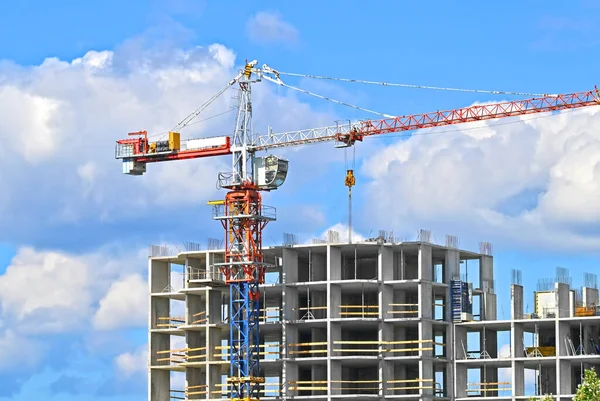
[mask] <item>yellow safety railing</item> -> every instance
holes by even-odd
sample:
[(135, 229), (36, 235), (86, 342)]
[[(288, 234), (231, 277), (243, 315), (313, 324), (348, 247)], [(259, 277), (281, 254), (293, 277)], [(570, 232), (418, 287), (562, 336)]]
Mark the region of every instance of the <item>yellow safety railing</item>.
[(379, 315), (379, 305), (341, 305), (339, 315), (343, 318), (377, 318)]
[(392, 318), (413, 318), (418, 316), (419, 309), (418, 304), (408, 303), (391, 303), (387, 305), (391, 308), (385, 312)]
[(298, 318), (299, 320), (322, 319), (326, 319), (326, 312), (329, 307), (325, 306), (311, 306), (309, 307), (295, 308), (292, 310), (298, 311)]
[(467, 387), (466, 392), (469, 393), (482, 393), (487, 394), (485, 393), (491, 392), (512, 391), (511, 382), (471, 382), (467, 383)]
[[(280, 383), (276, 382), (266, 382), (257, 384), (260, 386), (259, 395), (265, 397), (278, 397), (280, 394)], [(230, 394), (230, 383), (219, 383), (214, 385), (220, 389), (209, 392), (212, 394), (220, 394), (221, 397), (226, 396)], [(227, 380), (230, 381), (230, 379)]]
[(323, 342), (312, 342), (296, 343), (292, 343), (288, 344), (289, 349), (289, 353), (291, 356), (310, 357), (325, 357), (328, 351), (327, 348), (327, 341)]
[(270, 322), (275, 322), (280, 320), (280, 316), (281, 308), (279, 307), (265, 307), (267, 308), (260, 309), (259, 320), (261, 323)]
[(172, 329), (177, 328), (182, 325), (185, 324), (185, 317), (174, 317), (167, 316), (163, 317), (159, 317), (157, 318), (156, 329)]
[[(312, 380), (310, 381), (288, 381), (288, 389), (291, 391), (327, 391), (328, 389), (346, 392), (346, 394), (353, 392), (372, 391), (374, 392), (383, 389), (383, 382), (379, 380), (334, 380), (330, 381), (324, 380)], [(405, 379), (403, 380), (389, 380), (385, 381), (388, 391), (404, 391), (413, 390), (430, 389), (437, 393), (441, 392), (441, 385), (432, 379)]]
[(202, 311), (192, 315), (192, 320), (190, 324), (194, 325), (195, 324), (202, 324), (207, 322), (206, 311)]
[(206, 354), (202, 351), (206, 351), (206, 347), (201, 347), (197, 348), (188, 348), (169, 350), (165, 350), (156, 352), (157, 356), (156, 362), (160, 365), (165, 365), (176, 366), (188, 362), (195, 362), (202, 359), (206, 359)]
[[(277, 359), (281, 358), (281, 345), (277, 343), (267, 343), (265, 344), (259, 344), (259, 348), (262, 350), (259, 353), (260, 361)], [(221, 352), (218, 352), (212, 355), (216, 358), (221, 358), (228, 362), (230, 354), (229, 355), (230, 347), (228, 346), (216, 346), (214, 349)], [(277, 358), (264, 358), (269, 355), (273, 355)], [(266, 351), (266, 349), (275, 349), (275, 351)]]

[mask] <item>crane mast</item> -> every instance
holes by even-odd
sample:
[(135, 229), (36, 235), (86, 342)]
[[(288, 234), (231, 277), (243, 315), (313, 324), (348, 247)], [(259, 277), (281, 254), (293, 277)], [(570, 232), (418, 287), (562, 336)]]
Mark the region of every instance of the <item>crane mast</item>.
[[(136, 137), (116, 141), (115, 157), (123, 161), (123, 174), (140, 175), (146, 173), (146, 163), (227, 155), (232, 155), (232, 171), (219, 173), (217, 186), (228, 190), (224, 200), (208, 202), (213, 206), (213, 219), (220, 221), (224, 229), (225, 258), (223, 263), (214, 264), (220, 269), (229, 288), (229, 354), (230, 370), (228, 379), (230, 399), (238, 401), (259, 401), (260, 387), (264, 382), (259, 365), (260, 353), (260, 285), (264, 283), (269, 264), (265, 263), (262, 250), (262, 233), (267, 224), (276, 219), (275, 208), (263, 205), (261, 191), (275, 190), (284, 183), (287, 176), (288, 163), (286, 159), (271, 154), (264, 157), (257, 157), (255, 152), (276, 148), (334, 141), (337, 147), (347, 148), (370, 136), (508, 117), (600, 105), (600, 93), (597, 88), (586, 92), (555, 95), (543, 95), (530, 99), (472, 106), (459, 109), (365, 121), (351, 122), (334, 126), (279, 133), (254, 136), (252, 125), (251, 85), (264, 79), (296, 90), (280, 80), (280, 73), (266, 65), (256, 69), (257, 60), (248, 63), (227, 86), (179, 124), (178, 128), (183, 128), (215, 99), (233, 85), (238, 84), (238, 105), (234, 132), (232, 136), (209, 137), (180, 141), (179, 132), (169, 132), (168, 140), (150, 142), (146, 131), (133, 132), (128, 135)], [(349, 225), (351, 225), (351, 190), (355, 184), (354, 167), (347, 170), (345, 181), (349, 195)]]
[(259, 285), (263, 284), (267, 267), (263, 260), (262, 247), (262, 232), (267, 223), (275, 219), (274, 209), (263, 207), (260, 192), (261, 188), (255, 181), (254, 169), (255, 161), (254, 152), (249, 151), (249, 145), (253, 145), (252, 118), (251, 83), (260, 81), (260, 75), (253, 79), (252, 74), (256, 61), (246, 64), (242, 76), (238, 79), (239, 90), (237, 116), (231, 149), (232, 156), (232, 173), (219, 173), (219, 187), (229, 189), (224, 201), (214, 202), (214, 218), (221, 221), (225, 232), (225, 262), (217, 265), (225, 277), (225, 281), (229, 286), (229, 349), (230, 371), (228, 380), (231, 400), (259, 400), (260, 386), (265, 380), (261, 376), (259, 364), (260, 352), (260, 334), (259, 330), (260, 310), (260, 294)]

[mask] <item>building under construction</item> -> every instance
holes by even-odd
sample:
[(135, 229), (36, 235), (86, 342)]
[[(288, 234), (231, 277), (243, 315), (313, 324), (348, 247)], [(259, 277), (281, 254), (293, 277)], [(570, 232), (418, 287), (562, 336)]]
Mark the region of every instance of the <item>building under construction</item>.
[[(366, 399), (446, 400), (477, 399), (516, 400), (542, 394), (554, 394), (557, 400), (571, 400), (581, 379), (582, 371), (600, 364), (600, 313), (596, 276), (587, 274), (582, 289), (572, 290), (567, 271), (559, 268), (554, 279), (540, 280), (531, 300), (526, 300), (519, 271), (514, 270), (511, 291), (510, 319), (498, 320), (491, 244), (482, 243), (478, 252), (460, 251), (456, 237), (447, 236), (445, 245), (432, 244), (429, 231), (421, 231), (417, 241), (398, 241), (383, 232), (379, 237), (352, 244), (340, 243), (338, 233), (330, 232), (326, 240), (316, 240), (310, 245), (298, 245), (289, 234), (283, 245), (265, 249), (265, 258), (274, 266), (261, 286), (260, 327), (260, 369), (265, 380), (261, 387), (261, 399)], [(185, 252), (154, 246), (149, 263), (150, 290), (149, 401), (217, 399), (229, 397), (227, 376), (229, 371), (229, 293), (218, 265), (224, 259), (218, 241), (212, 241), (208, 250), (201, 250), (198, 244), (186, 244)], [(532, 303), (529, 314), (523, 307)]]

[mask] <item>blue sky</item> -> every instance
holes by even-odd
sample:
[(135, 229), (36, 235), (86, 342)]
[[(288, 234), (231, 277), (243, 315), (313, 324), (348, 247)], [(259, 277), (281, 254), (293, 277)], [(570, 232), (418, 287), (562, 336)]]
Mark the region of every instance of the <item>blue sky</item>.
[[(5, 147), (0, 162), (0, 332), (0, 400), (137, 400), (145, 400), (145, 257), (148, 244), (180, 244), (188, 240), (204, 243), (208, 237), (221, 237), (220, 225), (211, 220), (206, 201), (223, 195), (213, 189), (217, 171), (228, 166), (226, 159), (185, 162), (174, 166), (150, 166), (145, 177), (122, 176), (119, 162), (113, 159), (115, 141), (140, 128), (156, 133), (175, 124), (224, 85), (247, 57), (288, 72), (403, 83), (541, 93), (566, 93), (591, 89), (597, 82), (597, 32), (600, 8), (592, 1), (492, 4), (470, 1), (441, 6), (439, 2), (354, 1), (288, 2), (268, 6), (232, 1), (120, 1), (86, 2), (25, 0), (0, 4), (0, 139)], [(499, 305), (508, 303), (511, 268), (521, 269), (529, 304), (538, 278), (552, 276), (555, 266), (569, 267), (575, 285), (581, 285), (584, 272), (597, 272), (600, 237), (600, 170), (599, 114), (594, 109), (498, 125), (494, 122), (425, 132), (439, 135), (391, 136), (366, 141), (357, 147), (354, 228), (363, 237), (382, 228), (413, 240), (419, 228), (431, 229), (438, 243), (448, 234), (459, 235), (462, 248), (477, 249), (478, 240), (493, 242)], [(265, 200), (278, 208), (278, 221), (268, 226), (264, 245), (280, 244), (283, 232), (294, 232), (304, 241), (347, 222), (344, 153), (326, 144), (279, 152), (291, 160), (287, 184)], [(383, 113), (402, 115), (466, 106), (476, 102), (509, 100), (515, 97), (353, 85), (285, 77), (290, 84)], [(376, 117), (262, 83), (255, 93), (255, 130), (265, 132), (268, 124), (278, 131), (333, 125), (335, 120)], [(184, 136), (214, 135), (232, 132), (232, 120), (227, 116), (193, 126)], [(111, 309), (115, 299), (128, 303), (118, 316)], [(225, 99), (205, 116), (209, 117), (227, 108)], [(17, 368), (1, 362), (22, 358)]]

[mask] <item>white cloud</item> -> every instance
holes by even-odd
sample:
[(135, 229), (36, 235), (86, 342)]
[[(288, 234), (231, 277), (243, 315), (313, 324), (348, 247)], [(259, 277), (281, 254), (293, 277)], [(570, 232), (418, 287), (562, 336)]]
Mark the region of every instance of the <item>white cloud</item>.
[[(29, 247), (19, 249), (4, 274), (0, 275), (0, 318), (4, 318), (23, 333), (59, 333), (87, 327), (94, 316), (96, 305), (100, 299), (100, 309), (95, 320), (102, 326), (106, 326), (106, 314), (114, 314), (115, 320), (109, 324), (113, 328), (133, 323), (142, 325), (148, 309), (144, 307), (145, 298), (140, 297), (147, 292), (147, 286), (139, 284), (143, 281), (139, 275), (129, 275), (145, 266), (141, 252), (134, 251), (124, 254), (113, 248), (101, 249), (88, 254), (74, 255), (57, 251), (39, 251)], [(134, 313), (126, 320), (119, 315), (120, 312), (128, 312), (133, 309)], [(112, 250), (116, 254), (108, 256)], [(143, 310), (137, 309), (142, 304)]]
[(38, 362), (40, 358), (40, 346), (17, 333), (13, 329), (8, 329), (2, 333), (0, 330), (0, 370), (10, 368), (15, 369), (15, 362), (18, 361), (18, 365), (28, 367)]
[[(348, 242), (348, 236), (349, 232), (348, 225), (342, 223), (338, 223), (331, 226), (324, 230), (318, 235), (314, 236), (310, 238), (307, 238), (302, 242), (306, 244), (312, 243), (312, 240), (315, 239), (330, 240), (332, 242), (338, 241), (342, 243)], [(367, 238), (356, 231), (352, 230), (352, 242), (358, 242), (363, 241)], [(331, 238), (327, 238), (331, 231)]]
[(148, 348), (147, 343), (137, 348), (134, 352), (122, 353), (115, 358), (115, 364), (118, 372), (127, 378), (137, 374), (144, 374), (147, 372), (148, 364)]
[[(0, 64), (0, 109), (4, 110), (0, 136), (5, 152), (0, 160), (0, 170), (12, 172), (0, 177), (3, 192), (0, 198), (0, 213), (7, 216), (0, 224), (0, 232), (22, 232), (25, 238), (28, 234), (24, 227), (35, 228), (32, 232), (45, 230), (49, 224), (70, 224), (85, 220), (108, 222), (121, 221), (125, 218), (155, 215), (158, 207), (171, 210), (196, 205), (217, 196), (216, 182), (217, 172), (230, 170), (229, 158), (214, 158), (184, 162), (149, 164), (147, 173), (141, 177), (124, 176), (121, 172), (120, 161), (114, 159), (115, 141), (127, 137), (127, 132), (147, 130), (152, 138), (172, 128), (187, 115), (225, 86), (237, 72), (240, 63), (234, 51), (220, 44), (186, 49), (141, 49), (131, 44), (115, 51), (91, 51), (72, 61), (49, 58), (38, 66), (28, 67), (6, 63)], [(267, 82), (256, 85), (253, 91), (255, 132), (264, 132), (269, 124), (280, 130), (327, 125), (336, 119), (330, 114), (313, 112), (308, 105), (300, 102), (294, 97), (278, 93), (279, 89)], [(201, 120), (232, 109), (236, 105), (231, 91), (219, 98), (189, 126), (182, 131), (183, 138), (232, 134), (234, 112), (216, 118)]]
[(498, 352), (498, 356), (501, 358), (510, 358), (511, 354), (511, 349), (510, 344), (505, 344), (501, 346)]
[(265, 44), (276, 43), (293, 43), (298, 40), (299, 34), (296, 28), (292, 25), (284, 20), (280, 14), (276, 12), (261, 11), (252, 16), (248, 21), (246, 26), (246, 30), (249, 37), (256, 42)]
[(90, 266), (81, 258), (71, 256), (57, 252), (39, 252), (31, 248), (21, 248), (4, 274), (0, 276), (0, 304), (4, 315), (12, 316), (18, 323), (27, 325), (32, 331), (59, 332), (80, 324), (91, 311), (91, 288), (92, 283)]
[[(600, 221), (600, 204), (596, 201), (600, 195), (600, 141), (596, 133), (600, 126), (600, 113), (596, 107), (547, 117), (523, 117), (519, 123), (493, 126), (499, 122), (481, 122), (456, 127), (457, 133), (433, 135), (416, 135), (385, 148), (365, 161), (362, 171), (372, 180), (366, 189), (369, 205), (366, 217), (386, 226), (410, 228), (426, 225), (452, 232), (462, 231), (469, 234), (498, 241), (508, 241), (556, 247), (595, 248), (600, 244), (600, 236), (588, 230)], [(420, 134), (448, 131), (449, 127), (421, 131)]]
[(148, 309), (148, 283), (138, 274), (132, 274), (124, 277), (113, 283), (104, 297), (100, 300), (99, 307), (93, 318), (93, 324), (95, 328), (102, 330), (108, 330), (132, 326), (136, 327), (143, 326), (147, 323)]

